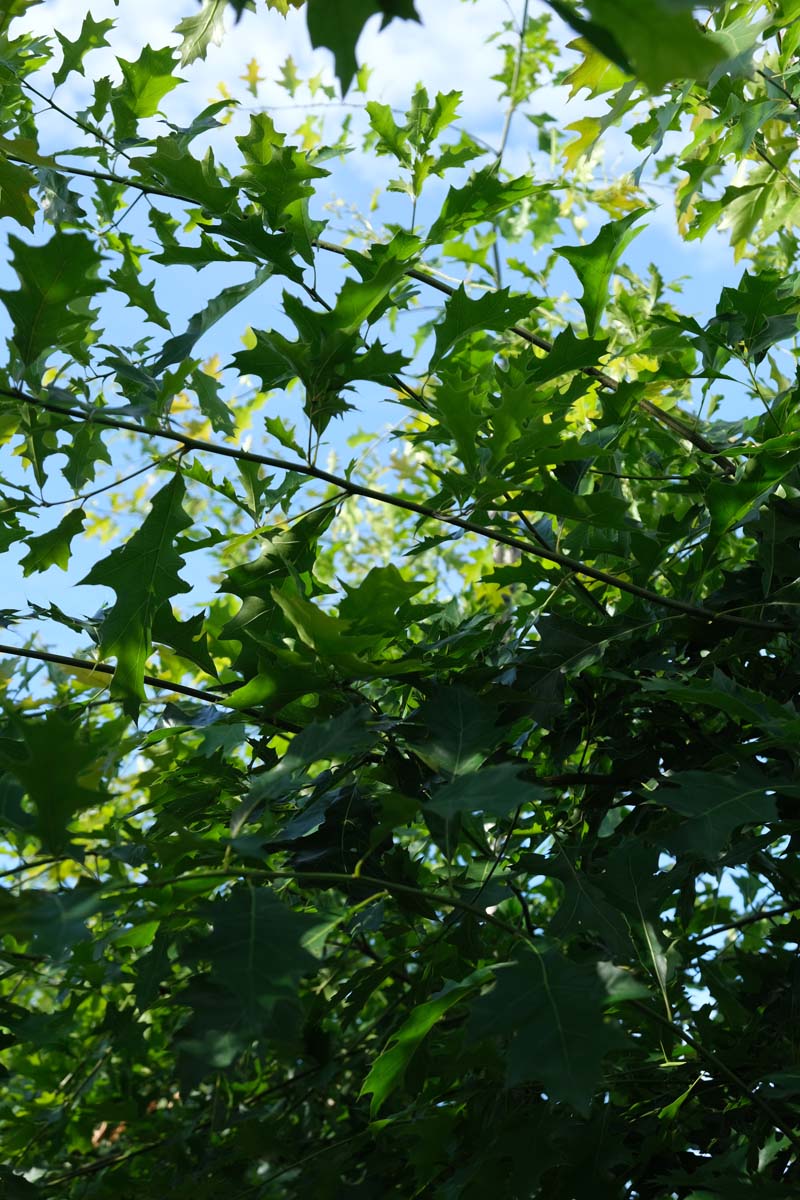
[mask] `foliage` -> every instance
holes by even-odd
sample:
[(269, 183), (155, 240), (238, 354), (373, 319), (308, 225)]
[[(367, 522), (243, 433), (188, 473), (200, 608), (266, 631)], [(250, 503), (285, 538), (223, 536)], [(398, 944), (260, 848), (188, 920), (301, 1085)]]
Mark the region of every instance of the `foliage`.
[[(766, 1198), (799, 1188), (800, 1065), (797, 1042), (800, 800), (797, 623), (800, 517), (798, 67), (800, 8), (795, 0), (552, 2), (578, 37), (565, 49), (544, 11), (498, 30), (505, 123), (494, 149), (458, 125), (458, 95), (416, 89), (403, 116), (374, 96), (355, 47), (367, 20), (418, 22), (411, 0), (307, 0), (310, 40), (332, 50), (340, 85), (364, 105), (332, 141), (309, 117), (289, 135), (258, 105), (246, 121), (228, 90), (183, 125), (163, 114), (231, 18), (222, 0), (187, 10), (172, 47), (145, 46), (110, 77), (92, 74), (92, 53), (115, 42), (114, 22), (86, 16), (77, 40), (31, 33), (31, 0), (15, 0), (0, 18), (0, 208), (8, 249), (0, 420), (5, 456), (0, 532), (8, 579), (67, 569), (82, 593), (51, 585), (51, 601), (3, 609), (0, 784), (4, 1196), (12, 1197), (337, 1197)], [(687, 241), (725, 230), (744, 271), (705, 321), (679, 310), (680, 284), (631, 269), (627, 251), (667, 185)], [(386, 189), (368, 218), (322, 206), (330, 170), (361, 147), (388, 164)], [(392, 413), (390, 435), (352, 437), (353, 458), (319, 465), (324, 439), (359, 411), (377, 427)], [(579, 116), (565, 130), (534, 106), (540, 86), (568, 84)], [(605, 132), (625, 141), (638, 166), (609, 185), (600, 158)], [(531, 169), (512, 175), (503, 162), (513, 118), (527, 117)], [(335, 97), (334, 82), (301, 78), (289, 59), (280, 73), (286, 94)], [(225, 363), (200, 345), (235, 320), (243, 339)], [(256, 29), (264, 6), (237, 0), (233, 14)], [(251, 60), (240, 91), (257, 98), (263, 64)], [(91, 84), (86, 108), (73, 104), (75, 76)], [(283, 14), (302, 0), (267, 0)]]

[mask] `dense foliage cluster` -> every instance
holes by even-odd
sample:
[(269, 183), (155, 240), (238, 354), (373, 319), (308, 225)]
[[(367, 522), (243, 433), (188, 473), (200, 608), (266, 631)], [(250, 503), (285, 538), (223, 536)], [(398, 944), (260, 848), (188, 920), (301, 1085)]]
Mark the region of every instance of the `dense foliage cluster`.
[[(491, 148), (458, 122), (459, 94), (410, 89), (407, 114), (383, 104), (356, 52), (363, 25), (379, 12), (390, 42), (401, 18), (425, 37), (412, 0), (266, 0), (271, 9), (305, 8), (311, 43), (329, 49), (347, 103), (284, 134), (258, 99), (264, 63), (249, 63), (239, 87), (179, 124), (168, 106), (234, 16), (258, 30), (262, 2), (189, 4), (172, 43), (118, 59), (111, 75), (92, 74), (92, 54), (114, 42), (113, 20), (86, 15), (78, 40), (37, 34), (31, 0), (12, 0), (0, 17), (0, 208), (9, 264), (0, 296), (7, 347), (0, 373), (3, 579), (51, 571), (50, 601), (4, 607), (0, 688), (0, 1036), (3, 1052), (0, 1190), (12, 1200), (156, 1197), (622, 1200), (766, 1200), (800, 1191), (798, 639), (800, 552), (799, 254), (800, 3), (796, 0), (551, 0), (551, 12), (525, 3), (497, 34), (502, 140)], [(726, 229), (743, 273), (697, 319), (681, 312), (679, 284), (629, 267), (628, 250), (660, 203), (689, 241)], [(387, 189), (374, 203), (326, 207), (328, 173), (362, 147), (386, 165)], [(338, 467), (323, 456), (336, 426), (361, 419), (382, 436)], [(332, 75), (303, 81), (289, 59), (281, 77), (288, 97), (337, 99)], [(576, 118), (567, 130), (536, 105), (538, 89), (567, 82)], [(610, 131), (637, 166), (609, 183), (598, 155)], [(528, 131), (530, 171), (505, 169), (512, 120)], [(236, 351), (209, 357), (209, 330), (235, 324)], [(209, 293), (188, 321), (180, 315), (194, 277)]]

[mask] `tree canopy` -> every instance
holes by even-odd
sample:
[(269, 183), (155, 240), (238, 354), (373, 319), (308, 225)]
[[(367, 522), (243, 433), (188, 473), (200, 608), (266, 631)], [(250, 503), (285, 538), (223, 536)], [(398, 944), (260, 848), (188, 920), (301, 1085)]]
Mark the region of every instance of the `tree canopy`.
[[(800, 1187), (799, 805), (800, 315), (800, 0), (555, 0), (507, 5), (484, 57), (503, 113), (494, 142), (462, 120), (456, 58), (449, 92), (409, 80), (405, 108), (389, 105), (361, 50), (364, 28), (425, 40), (425, 3), (399, 0), (188, 0), (172, 37), (152, 45), (136, 4), (98, 20), (87, 9), (76, 38), (46, 28), (49, 1), (11, 0), (0, 14), (0, 321), (5, 347), (0, 366), (0, 537), (6, 586), (0, 665), (0, 1027), (2, 1086), (0, 1192), (10, 1200), (169, 1197), (482, 1200), (770, 1200)], [(270, 8), (306, 30), (331, 67), (303, 78), (294, 61), (254, 57), (203, 106), (190, 82), (236, 23), (255, 47)], [(696, 312), (676, 279), (636, 255), (645, 229), (674, 242), (726, 238), (741, 275)], [(341, 168), (362, 158), (381, 166), (383, 186), (372, 196)], [(539, 103), (570, 89), (564, 120)], [(468, 24), (490, 0), (465, 1), (455, 14)], [(263, 101), (264, 80), (278, 81), (286, 105)]]

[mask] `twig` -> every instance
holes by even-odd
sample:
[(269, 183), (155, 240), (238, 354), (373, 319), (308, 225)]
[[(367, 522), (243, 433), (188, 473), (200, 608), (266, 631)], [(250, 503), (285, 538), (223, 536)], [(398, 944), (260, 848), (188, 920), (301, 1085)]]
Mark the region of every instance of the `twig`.
[[(111, 677), (115, 672), (115, 667), (109, 664), (58, 654), (53, 652), (36, 650), (32, 648), (0, 644), (0, 654), (39, 661), (47, 664), (58, 665)], [(262, 724), (264, 723), (263, 714), (252, 708), (241, 708), (232, 704), (230, 698), (220, 693), (196, 688), (147, 674), (142, 679), (148, 686), (180, 694), (207, 703), (217, 704), (234, 710), (248, 716)], [(278, 729), (296, 732), (297, 727), (270, 721)]]
[(517, 91), (524, 56), (529, 4), (529, 0), (524, 0), (524, 3), (519, 32), (519, 41), (510, 90), (510, 102), (506, 112), (500, 141), (495, 160), (495, 169), (499, 168), (506, 148), (514, 115), (518, 106)]
[(718, 1074), (722, 1075), (746, 1098), (766, 1116), (770, 1123), (784, 1135), (794, 1148), (796, 1153), (800, 1153), (800, 1139), (792, 1127), (786, 1124), (767, 1101), (756, 1092), (734, 1071), (729, 1067), (713, 1052), (704, 1047), (700, 1041), (677, 1024), (653, 1010), (640, 1000), (631, 1000), (630, 1003), (649, 1018), (656, 1021), (664, 1027), (670, 1029), (674, 1035), (695, 1051), (697, 1055), (715, 1069)]
[(236, 868), (192, 872), (163, 879), (152, 879), (125, 887), (110, 889), (105, 895), (122, 895), (150, 888), (164, 888), (195, 880), (217, 880), (221, 883), (238, 879), (250, 879), (266, 881), (286, 880), (312, 885), (362, 885), (374, 887), (378, 890), (409, 896), (427, 901), (433, 908), (446, 907), (470, 913), (516, 939), (527, 940), (526, 935), (509, 923), (478, 906), (448, 894), (442, 894), (408, 884), (361, 874), (319, 871), (303, 871)]
[(729, 930), (740, 929), (751, 924), (781, 916), (786, 916), (798, 911), (798, 905), (793, 903), (776, 908), (748, 914), (730, 922), (718, 925), (703, 931), (702, 937), (707, 938)]
[(63, 506), (75, 503), (82, 503), (86, 500), (97, 496), (124, 484), (144, 473), (157, 468), (169, 459), (183, 453), (182, 449), (178, 447), (160, 458), (156, 459), (117, 479), (101, 487), (60, 500), (55, 501), (41, 500), (37, 507), (50, 508)]
[(721, 623), (775, 633), (794, 632), (795, 626), (760, 621), (710, 609), (658, 593), (561, 553), (458, 516), (436, 510), (431, 506), (360, 484), (307, 463), (258, 453), (199, 439), (171, 430), (155, 429), (122, 419), (108, 416), (102, 409), (82, 410), (29, 395), (18, 390), (0, 387), (0, 395), (84, 422), (90, 422), (151, 437), (171, 440), (187, 448), (236, 460), (254, 462), (280, 470), (302, 474), (328, 483), (346, 493), (391, 506), (489, 539), (562, 566), (575, 573), (591, 578), (653, 604), (711, 623)]
[[(648, 401), (643, 399), (638, 402), (641, 410), (680, 437), (711, 457), (717, 466), (727, 474), (735, 474), (735, 465), (710, 442), (685, 422)], [(149, 195), (156, 195), (196, 206), (200, 201), (171, 190), (114, 173), (52, 163), (55, 168), (68, 171), (72, 174), (102, 180), (137, 189)], [(409, 268), (403, 273), (447, 295), (452, 295), (457, 289), (446, 284), (430, 272), (416, 268)], [(519, 326), (512, 326), (510, 331), (546, 353), (552, 352), (552, 342)], [(580, 368), (580, 373), (597, 380), (605, 388), (616, 391), (620, 383), (597, 368)], [(328, 252), (347, 257), (345, 247), (316, 238), (313, 244)], [(4, 156), (10, 161), (32, 166), (30, 159), (7, 152)]]
[[(595, 611), (605, 618), (609, 616), (607, 609), (576, 576), (572, 574), (570, 578), (573, 586)], [(519, 515), (525, 527), (538, 543), (544, 547), (549, 548), (547, 541), (539, 532), (524, 512), (520, 512)], [(510, 500), (508, 494), (505, 499)]]

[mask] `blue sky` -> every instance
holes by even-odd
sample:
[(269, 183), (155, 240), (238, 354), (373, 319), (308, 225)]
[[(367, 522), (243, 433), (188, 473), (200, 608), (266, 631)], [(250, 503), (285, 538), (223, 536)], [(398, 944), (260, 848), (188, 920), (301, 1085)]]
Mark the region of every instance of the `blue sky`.
[[(404, 109), (419, 79), (431, 92), (462, 90), (461, 124), (491, 145), (498, 142), (505, 112), (491, 77), (497, 69), (497, 49), (485, 43), (502, 21), (521, 12), (521, 0), (417, 0), (424, 28), (398, 21), (379, 34), (377, 18), (369, 23), (359, 46), (360, 58), (373, 68), (370, 97)], [(309, 46), (303, 13), (293, 11), (286, 20), (259, 4), (257, 15), (246, 15), (207, 56), (180, 72), (188, 82), (164, 99), (163, 112), (176, 124), (185, 123), (218, 94), (221, 82), (252, 106), (270, 110), (279, 128), (293, 129), (305, 115), (275, 83), (287, 55), (291, 55), (302, 78), (321, 72), (333, 83), (330, 56)], [(712, 315), (721, 286), (737, 282), (741, 274), (722, 235), (712, 234), (704, 242), (685, 244), (677, 234), (669, 189), (663, 190), (664, 200), (628, 252), (627, 261), (640, 273), (653, 261), (667, 278), (686, 277), (680, 307), (703, 320)], [(110, 48), (94, 52), (87, 60), (87, 81), (74, 73), (59, 93), (59, 102), (70, 111), (78, 111), (90, 99), (90, 80), (104, 74), (119, 77), (115, 56), (136, 59), (145, 40), (156, 48), (177, 41), (171, 31), (181, 18), (194, 10), (192, 0), (92, 0), (91, 11), (96, 21), (108, 15), (117, 21)], [(3, 606), (22, 606), (28, 598), (44, 604), (53, 598), (70, 611), (93, 612), (104, 595), (97, 589), (69, 589), (87, 568), (83, 554), (78, 554), (66, 575), (58, 570), (5, 582)], [(390, 160), (358, 152), (333, 166), (332, 178), (321, 185), (318, 202), (352, 204), (368, 215), (372, 196), (394, 172)], [(280, 315), (280, 285), (263, 290), (212, 330), (200, 345), (201, 353), (219, 352), (224, 363), (241, 344), (239, 338), (246, 324), (292, 332)], [(158, 300), (173, 318), (176, 333), (213, 290), (246, 276), (218, 268), (202, 279), (189, 269), (172, 268), (157, 279)], [(348, 435), (360, 427), (379, 434), (402, 413), (377, 404), (374, 392), (359, 396), (360, 411), (331, 429), (329, 441), (341, 467)], [(52, 37), (56, 30), (72, 40), (78, 33), (85, 9), (73, 0), (47, 0), (26, 15), (25, 25)], [(549, 111), (562, 126), (605, 107), (605, 101), (587, 103), (583, 96), (569, 101), (566, 88), (542, 88), (535, 97), (535, 111)], [(536, 133), (520, 113), (514, 123), (505, 161), (510, 170), (527, 171)], [(611, 131), (601, 166), (610, 180), (639, 164), (623, 134)], [(145, 330), (142, 315), (108, 299), (109, 337), (126, 343)], [(74, 132), (59, 115), (43, 117), (45, 148), (75, 142)], [(319, 264), (318, 290), (331, 298), (341, 278), (341, 260), (322, 255)], [(244, 106), (214, 143), (215, 154), (222, 158), (234, 148), (233, 137), (247, 126), (249, 114)], [(256, 57), (264, 79), (257, 101), (247, 97), (239, 80), (249, 59)], [(142, 204), (123, 226), (147, 244), (152, 240)], [(270, 401), (271, 411), (291, 416), (298, 405), (296, 394)], [(434, 214), (447, 186), (433, 179), (424, 207)], [(566, 264), (557, 278), (567, 291), (576, 284)], [(69, 493), (64, 481), (55, 480), (48, 494), (57, 499)], [(334, 138), (342, 110), (332, 109), (327, 132)], [(0, 285), (15, 286), (6, 264), (0, 261)], [(403, 197), (392, 215), (408, 221), (407, 202)], [(18, 469), (5, 452), (3, 470), (10, 478)], [(558, 41), (565, 43), (572, 37), (554, 20)], [(400, 323), (396, 344), (403, 350), (408, 344)], [(533, 3), (530, 10), (534, 16), (545, 6)], [(107, 499), (101, 496), (95, 506), (101, 512)]]

